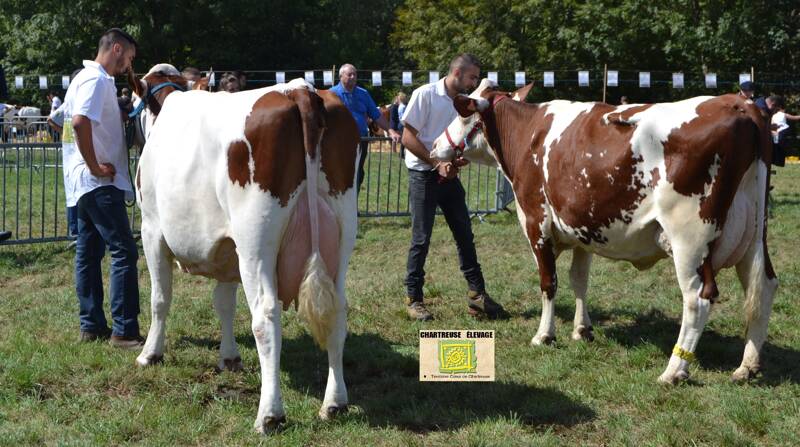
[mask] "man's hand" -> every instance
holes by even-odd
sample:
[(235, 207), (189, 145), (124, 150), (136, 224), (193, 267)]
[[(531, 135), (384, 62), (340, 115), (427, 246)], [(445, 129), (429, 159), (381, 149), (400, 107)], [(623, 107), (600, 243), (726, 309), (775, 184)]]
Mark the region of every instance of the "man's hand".
[(462, 167), (467, 165), (471, 162), (463, 157), (459, 157), (452, 162), (455, 166), (456, 167), (460, 169)]
[(90, 169), (91, 175), (98, 177), (110, 177), (112, 181), (116, 172), (115, 167), (110, 163), (102, 163), (97, 165), (95, 169)]
[(389, 129), (388, 132), (389, 136), (393, 142), (397, 143), (400, 142), (401, 136), (397, 131), (393, 129)]
[(454, 163), (448, 162), (441, 162), (435, 167), (439, 175), (447, 179), (452, 179), (456, 177), (459, 171), (458, 167), (453, 164)]

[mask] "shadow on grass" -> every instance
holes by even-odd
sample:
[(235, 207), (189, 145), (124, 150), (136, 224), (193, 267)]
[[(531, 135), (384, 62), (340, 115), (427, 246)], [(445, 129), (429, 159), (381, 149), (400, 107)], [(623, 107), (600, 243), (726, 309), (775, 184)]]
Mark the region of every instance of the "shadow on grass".
[[(364, 416), (371, 426), (392, 426), (416, 432), (423, 432), (454, 429), (485, 419), (513, 418), (523, 424), (532, 426), (553, 425), (568, 427), (594, 419), (595, 415), (593, 410), (556, 390), (505, 382), (430, 383), (418, 381), (418, 358), (396, 352), (389, 342), (373, 334), (350, 334), (346, 342), (344, 360), (345, 378), (352, 403), (364, 409)], [(307, 334), (294, 339), (284, 339), (282, 353), (282, 369), (288, 373), (293, 387), (309, 390), (321, 399), (327, 379), (327, 354), (320, 352)]]
[[(506, 382), (492, 382), (436, 383), (418, 381), (418, 358), (396, 352), (389, 342), (373, 334), (349, 334), (345, 345), (344, 364), (346, 381), (351, 404), (361, 407), (369, 424), (378, 427), (392, 426), (419, 433), (453, 429), (487, 419), (509, 418), (530, 426), (558, 426), (569, 427), (592, 420), (596, 417), (594, 410), (556, 390)], [(288, 373), (291, 387), (307, 392), (322, 400), (327, 380), (327, 353), (320, 351), (308, 334), (295, 338), (283, 338), (280, 369)], [(182, 336), (176, 346), (194, 345), (214, 350), (219, 348), (218, 340)], [(238, 334), (236, 340), (240, 347), (255, 349), (254, 338), (247, 334)]]
[[(660, 310), (652, 309), (645, 313), (637, 315), (625, 310), (615, 309), (607, 313), (591, 312), (593, 321), (606, 321), (610, 323), (602, 329), (605, 337), (627, 348), (631, 348), (646, 343), (650, 343), (656, 346), (664, 353), (665, 359), (670, 355), (680, 330), (680, 322), (663, 314)], [(740, 365), (744, 350), (744, 336), (729, 336), (720, 334), (706, 327), (701, 337), (696, 354), (700, 366), (705, 369), (733, 372)], [(754, 382), (769, 385), (778, 385), (788, 380), (794, 383), (800, 383), (800, 351), (766, 342), (762, 350), (762, 375)], [(566, 307), (558, 311), (560, 319), (570, 313)], [(621, 324), (614, 324), (615, 319), (634, 320)]]

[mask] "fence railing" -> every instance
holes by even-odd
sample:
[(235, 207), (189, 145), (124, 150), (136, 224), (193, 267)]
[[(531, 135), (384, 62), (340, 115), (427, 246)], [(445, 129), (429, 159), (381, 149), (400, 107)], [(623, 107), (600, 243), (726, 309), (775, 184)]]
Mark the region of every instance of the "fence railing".
[(28, 143), (32, 142), (45, 143), (60, 142), (60, 134), (49, 127), (46, 116), (39, 116), (17, 117), (19, 116), (8, 119), (0, 118), (0, 143), (6, 143), (10, 144), (19, 143)]
[[(0, 231), (11, 231), (11, 237), (4, 241), (0, 245), (26, 244), (69, 240), (63, 178), (61, 145), (57, 143), (36, 141), (31, 134), (27, 140), (18, 140), (0, 144)], [(410, 215), (408, 201), (408, 172), (401, 154), (401, 147), (386, 138), (364, 138), (368, 143), (369, 152), (365, 164), (365, 178), (358, 199), (359, 216), (367, 218)], [(501, 210), (513, 200), (513, 194), (505, 178), (495, 168), (471, 164), (461, 170), (460, 177), (466, 191), (466, 200), (471, 213), (480, 217)], [(132, 204), (129, 208), (129, 216), (134, 233), (140, 228), (140, 216), (138, 206)], [(132, 148), (130, 160), (131, 173), (135, 173), (138, 157)]]

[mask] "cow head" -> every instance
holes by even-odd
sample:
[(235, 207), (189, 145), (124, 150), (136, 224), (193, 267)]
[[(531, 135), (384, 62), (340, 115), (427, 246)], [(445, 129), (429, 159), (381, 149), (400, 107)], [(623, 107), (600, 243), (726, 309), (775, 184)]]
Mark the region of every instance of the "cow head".
[(142, 148), (150, 130), (161, 110), (166, 97), (175, 91), (185, 91), (187, 87), (187, 81), (175, 67), (169, 64), (163, 63), (153, 66), (147, 74), (141, 79), (137, 80), (132, 72), (128, 71), (128, 82), (133, 92), (133, 99), (134, 111), (129, 115), (134, 121), (136, 125), (136, 130), (134, 141)]
[(484, 79), (475, 91), (468, 96), (458, 95), (452, 100), (459, 116), (454, 119), (444, 132), (434, 141), (431, 157), (440, 161), (451, 161), (457, 158), (462, 157), (470, 161), (493, 166), (497, 166), (497, 159), (490, 145), (485, 133), (485, 126), (487, 121), (493, 122), (493, 108), (500, 101), (508, 98), (518, 101), (523, 101), (532, 87), (530, 84), (512, 93), (500, 91), (494, 82)]

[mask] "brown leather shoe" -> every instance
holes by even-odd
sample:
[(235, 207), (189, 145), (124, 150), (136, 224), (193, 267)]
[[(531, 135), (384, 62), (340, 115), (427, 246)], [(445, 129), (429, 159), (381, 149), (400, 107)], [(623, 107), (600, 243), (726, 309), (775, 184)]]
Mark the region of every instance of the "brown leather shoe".
[(419, 321), (429, 321), (433, 319), (433, 315), (428, 310), (421, 300), (415, 300), (408, 297), (406, 299), (406, 309), (408, 314), (410, 318)]
[(113, 346), (122, 349), (137, 349), (143, 347), (145, 339), (140, 336), (123, 336), (111, 335), (109, 343)]
[(509, 315), (501, 305), (497, 303), (485, 292), (480, 293), (473, 291), (469, 291), (467, 299), (469, 308), (468, 309), (470, 314), (476, 317), (480, 317), (484, 316), (490, 319), (505, 319), (509, 318)]
[(106, 329), (105, 331), (97, 332), (84, 331), (80, 331), (79, 341), (84, 343), (88, 342), (92, 342), (100, 340), (107, 340), (111, 334), (110, 330)]

